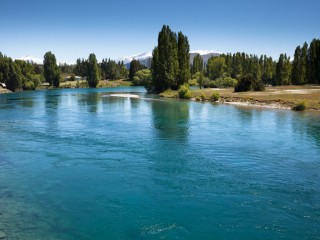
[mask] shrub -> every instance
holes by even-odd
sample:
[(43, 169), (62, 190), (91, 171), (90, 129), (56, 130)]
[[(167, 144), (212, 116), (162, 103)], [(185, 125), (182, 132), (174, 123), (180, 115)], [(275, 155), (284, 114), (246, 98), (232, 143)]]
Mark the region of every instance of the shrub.
[(221, 77), (212, 82), (212, 87), (221, 88), (235, 87), (236, 86), (238, 82), (237, 80), (230, 77)]
[(202, 84), (203, 88), (209, 88), (210, 86), (210, 79), (206, 77), (204, 77), (203, 82)]
[(152, 76), (151, 71), (148, 69), (144, 69), (136, 72), (133, 78), (133, 85), (138, 86), (146, 86), (150, 85)]
[(239, 92), (250, 91), (254, 90), (255, 91), (263, 91), (265, 88), (262, 82), (263, 81), (255, 80), (252, 74), (248, 74), (241, 77), (238, 82), (234, 89), (235, 92)]
[(24, 90), (34, 90), (36, 88), (34, 82), (33, 81), (29, 81), (25, 83), (23, 87)]
[(196, 96), (195, 99), (197, 101), (201, 101), (201, 97), (200, 96)]
[(292, 108), (292, 110), (297, 111), (304, 111), (306, 109), (307, 105), (305, 101), (302, 101), (300, 102), (295, 106)]
[(190, 99), (192, 96), (192, 94), (190, 90), (188, 85), (186, 84), (185, 84), (181, 86), (180, 87), (178, 91), (178, 94), (179, 98), (184, 99)]
[(210, 97), (210, 101), (215, 102), (219, 100), (220, 96), (218, 92), (213, 92)]
[(206, 101), (206, 97), (203, 92), (200, 97), (202, 101)]

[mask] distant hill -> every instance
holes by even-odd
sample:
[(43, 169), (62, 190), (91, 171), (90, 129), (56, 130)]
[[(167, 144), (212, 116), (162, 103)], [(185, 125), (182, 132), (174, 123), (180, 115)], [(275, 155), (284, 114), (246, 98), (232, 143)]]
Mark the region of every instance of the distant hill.
[[(130, 67), (130, 62), (134, 59), (139, 60), (139, 62), (149, 68), (151, 67), (151, 63), (152, 53), (151, 51), (149, 52), (147, 52), (136, 55), (121, 58), (117, 61), (123, 61), (125, 65), (127, 68), (128, 70)], [(209, 58), (213, 56), (219, 56), (221, 53), (217, 51), (201, 50), (197, 50), (195, 51), (190, 51), (190, 64), (192, 64), (193, 60), (193, 58), (197, 55), (195, 54), (200, 54), (202, 57), (204, 61), (204, 64), (206, 64)]]

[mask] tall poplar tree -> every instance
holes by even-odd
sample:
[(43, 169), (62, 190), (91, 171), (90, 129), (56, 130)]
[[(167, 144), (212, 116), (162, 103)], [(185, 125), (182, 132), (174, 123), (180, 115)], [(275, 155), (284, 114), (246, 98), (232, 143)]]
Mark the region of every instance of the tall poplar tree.
[(192, 70), (192, 74), (194, 74), (198, 72), (202, 72), (203, 70), (203, 59), (200, 54), (196, 54), (194, 58), (193, 59)]
[(91, 53), (89, 56), (88, 60), (87, 71), (87, 81), (89, 86), (95, 88), (98, 84), (100, 80), (100, 73), (99, 68), (96, 57), (94, 53)]
[[(158, 43), (157, 50), (153, 52), (153, 59), (155, 58), (158, 63), (155, 70), (155, 63), (152, 64), (152, 68), (153, 76), (156, 72), (157, 79), (153, 82), (157, 85), (153, 86), (155, 92), (161, 92), (167, 89), (172, 88), (177, 88), (177, 79), (179, 66), (178, 57), (178, 50), (177, 37), (175, 33), (171, 31), (168, 25), (164, 25), (158, 36)], [(155, 57), (155, 53), (157, 54)]]
[(178, 74), (177, 87), (184, 84), (185, 83), (187, 83), (190, 78), (190, 48), (187, 36), (183, 35), (182, 31), (181, 33), (180, 31), (178, 34), (178, 61), (179, 67)]
[(46, 52), (44, 56), (44, 63), (43, 61), (44, 67), (44, 76), (46, 80), (50, 85), (51, 86), (59, 87), (60, 83), (60, 71), (58, 67), (56, 62), (56, 58), (54, 54), (50, 51), (48, 52)]

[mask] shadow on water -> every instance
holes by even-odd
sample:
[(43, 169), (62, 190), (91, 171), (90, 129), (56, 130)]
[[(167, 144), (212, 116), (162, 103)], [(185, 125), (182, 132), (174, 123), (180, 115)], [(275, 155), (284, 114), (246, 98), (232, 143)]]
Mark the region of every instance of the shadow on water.
[(78, 103), (82, 110), (86, 110), (88, 112), (96, 113), (98, 110), (98, 104), (100, 100), (100, 94), (96, 92), (91, 92), (93, 93), (83, 94), (79, 94), (78, 97)]

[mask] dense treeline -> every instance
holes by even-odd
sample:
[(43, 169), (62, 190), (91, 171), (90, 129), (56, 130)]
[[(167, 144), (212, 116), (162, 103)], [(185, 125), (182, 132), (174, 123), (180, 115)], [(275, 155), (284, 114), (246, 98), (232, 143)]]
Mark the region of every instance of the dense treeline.
[(314, 39), (309, 46), (306, 42), (302, 47), (298, 46), (295, 51), (293, 61), (285, 54), (280, 54), (279, 58), (275, 61), (270, 57), (263, 55), (259, 57), (256, 55), (249, 55), (245, 53), (223, 54), (218, 57), (213, 57), (209, 59), (205, 69), (201, 70), (199, 56), (194, 57), (192, 69), (192, 73), (202, 72), (211, 80), (215, 80), (223, 76), (228, 76), (232, 78), (239, 79), (245, 75), (251, 75), (255, 81), (260, 81), (264, 84), (277, 85), (287, 85), (292, 84), (296, 85), (311, 84), (320, 84), (320, 39)]
[(25, 89), (31, 90), (36, 88), (43, 80), (43, 70), (42, 66), (20, 60), (13, 61), (11, 58), (4, 55), (0, 52), (0, 82), (5, 83), (8, 89), (12, 91), (19, 91)]
[[(117, 79), (124, 79), (128, 78), (128, 71), (125, 66), (123, 62), (120, 62), (116, 63), (116, 61), (108, 59), (103, 59), (101, 63), (99, 65), (97, 62), (101, 76), (102, 79), (116, 80)], [(88, 60), (82, 59), (78, 58), (80, 59), (77, 59), (76, 64), (73, 71), (74, 74), (85, 78), (88, 77), (88, 68), (89, 58)]]

